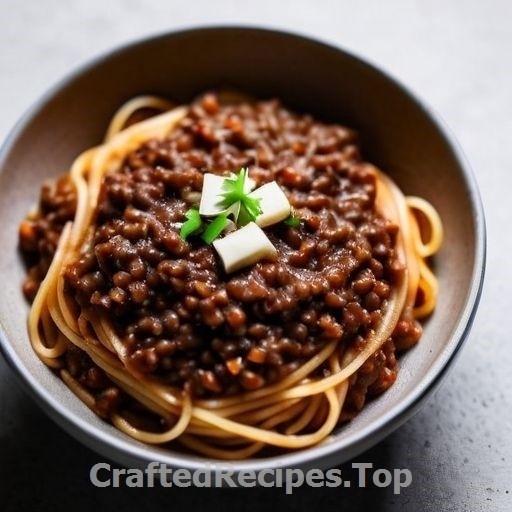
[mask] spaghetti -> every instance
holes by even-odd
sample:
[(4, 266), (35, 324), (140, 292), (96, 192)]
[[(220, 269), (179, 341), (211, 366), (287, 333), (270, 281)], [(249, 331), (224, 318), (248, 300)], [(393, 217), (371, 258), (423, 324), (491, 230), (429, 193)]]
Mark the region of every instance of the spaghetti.
[[(270, 446), (282, 449), (298, 449), (324, 442), (340, 422), (352, 418), (362, 406), (367, 394), (379, 394), (392, 384), (396, 375), (394, 353), (416, 343), (422, 331), (418, 321), (430, 315), (437, 301), (438, 283), (427, 261), (440, 249), (443, 227), (436, 211), (425, 199), (405, 196), (386, 174), (359, 159), (355, 133), (342, 127), (321, 125), (308, 117), (291, 114), (275, 102), (228, 102), (208, 93), (190, 106), (175, 107), (163, 99), (145, 95), (129, 101), (113, 116), (104, 143), (79, 155), (64, 178), (44, 188), (39, 210), (20, 224), (20, 245), (31, 266), (23, 291), (33, 301), (27, 324), (34, 351), (86, 405), (131, 437), (149, 444), (177, 442), (195, 452), (221, 459), (245, 459)], [(252, 179), (261, 183), (277, 178), (302, 222), (299, 228), (278, 226), (270, 231), (282, 262), (263, 262), (232, 277), (223, 275), (210, 247), (178, 239), (185, 208), (196, 201), (203, 171), (235, 170), (240, 164), (248, 165)]]

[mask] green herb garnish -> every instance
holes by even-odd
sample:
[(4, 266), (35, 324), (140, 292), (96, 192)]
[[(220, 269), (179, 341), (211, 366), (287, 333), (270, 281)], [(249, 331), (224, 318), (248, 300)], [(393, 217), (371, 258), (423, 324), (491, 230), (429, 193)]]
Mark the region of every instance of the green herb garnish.
[(212, 220), (208, 225), (202, 234), (202, 238), (205, 243), (210, 244), (222, 233), (229, 223), (228, 216), (228, 211), (219, 215)]
[(185, 215), (187, 219), (183, 224), (180, 231), (180, 237), (185, 241), (189, 235), (200, 232), (203, 226), (203, 222), (200, 215), (198, 210), (196, 208), (192, 208), (187, 211)]
[(256, 219), (262, 212), (260, 205), (260, 199), (249, 196), (246, 190), (246, 183), (248, 175), (248, 168), (242, 168), (236, 176), (232, 178), (226, 178), (223, 187), (225, 191), (222, 195), (223, 199), (220, 204), (225, 208), (229, 208), (238, 203), (240, 207), (237, 215), (235, 219), (237, 226), (242, 226)]
[(291, 213), (284, 221), (284, 222), (287, 226), (295, 228), (300, 226), (300, 222), (301, 222), (300, 218)]
[[(185, 240), (192, 235), (200, 235), (205, 243), (210, 244), (222, 234), (232, 219), (236, 227), (240, 228), (256, 220), (263, 212), (261, 203), (265, 204), (267, 219), (261, 220), (268, 223), (269, 218), (275, 217), (274, 223), (283, 220), (283, 215), (287, 215), (290, 210), (289, 204), (284, 194), (275, 181), (258, 188), (260, 194), (250, 192), (252, 188), (247, 168), (242, 168), (237, 174), (231, 173), (227, 178), (206, 173), (199, 209), (195, 207), (188, 210), (185, 215), (187, 219), (182, 226), (180, 232), (181, 239)], [(300, 220), (292, 212), (284, 221), (286, 225), (297, 228), (300, 224)]]

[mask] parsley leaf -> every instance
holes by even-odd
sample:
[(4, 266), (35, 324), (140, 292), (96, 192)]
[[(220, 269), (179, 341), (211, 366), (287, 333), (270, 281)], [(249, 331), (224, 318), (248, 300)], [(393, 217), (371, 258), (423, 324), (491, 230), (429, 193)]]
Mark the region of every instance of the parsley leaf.
[(222, 195), (224, 199), (221, 204), (228, 207), (240, 200), (245, 196), (245, 183), (247, 178), (248, 172), (247, 168), (242, 168), (238, 174), (231, 178), (225, 178), (222, 188), (226, 191)]
[(291, 213), (284, 221), (284, 222), (287, 226), (295, 228), (300, 226), (300, 222), (301, 222), (300, 218)]
[(180, 236), (184, 241), (189, 236), (197, 232), (202, 228), (203, 224), (201, 217), (198, 210), (194, 208), (192, 208), (187, 211), (185, 215), (187, 219), (183, 224), (180, 231)]
[(219, 215), (207, 226), (202, 235), (203, 242), (210, 244), (222, 233), (229, 223), (227, 211)]
[(226, 178), (223, 185), (225, 191), (222, 195), (223, 199), (221, 203), (225, 208), (229, 208), (239, 202), (240, 208), (238, 214), (235, 220), (238, 226), (242, 226), (256, 219), (262, 212), (260, 205), (260, 198), (250, 197), (245, 190), (248, 177), (248, 168), (242, 168), (237, 175), (232, 178)]

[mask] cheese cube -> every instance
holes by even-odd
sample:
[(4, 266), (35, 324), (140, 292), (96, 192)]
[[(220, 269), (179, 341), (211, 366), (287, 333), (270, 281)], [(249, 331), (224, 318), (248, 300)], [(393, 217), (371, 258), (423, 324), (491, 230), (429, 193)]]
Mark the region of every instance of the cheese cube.
[(265, 227), (279, 222), (285, 219), (290, 215), (291, 207), (287, 198), (280, 186), (274, 181), (261, 186), (249, 194), (249, 196), (260, 199), (260, 203), (259, 203), (262, 213), (256, 217), (255, 221), (258, 226)]
[(213, 245), (220, 257), (223, 263), (226, 272), (230, 273), (253, 264), (262, 259), (275, 257), (277, 253), (275, 248), (261, 228), (252, 221), (243, 227), (230, 233), (224, 237), (213, 241)]
[(224, 192), (223, 188), (225, 178), (211, 173), (205, 173), (203, 179), (203, 184), (199, 208), (199, 214), (203, 216), (215, 216), (223, 212), (225, 208), (221, 203), (223, 199), (222, 195)]

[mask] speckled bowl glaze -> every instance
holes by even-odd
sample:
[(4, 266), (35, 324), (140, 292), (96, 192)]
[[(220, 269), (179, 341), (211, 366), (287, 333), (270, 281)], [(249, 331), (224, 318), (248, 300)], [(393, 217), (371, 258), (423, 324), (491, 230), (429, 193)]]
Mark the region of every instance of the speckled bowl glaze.
[(204, 90), (224, 86), (234, 87), (260, 97), (280, 97), (287, 106), (356, 128), (360, 132), (364, 156), (390, 174), (406, 193), (421, 195), (433, 203), (444, 221), (445, 242), (434, 263), (441, 284), (437, 309), (425, 325), (424, 335), (419, 344), (401, 357), (398, 381), (390, 390), (372, 402), (352, 422), (341, 427), (322, 445), (273, 457), (251, 459), (232, 463), (235, 471), (271, 468), (324, 468), (341, 463), (369, 448), (402, 424), (423, 404), (452, 364), (470, 328), (480, 294), (485, 264), (485, 229), (483, 213), (474, 177), (456, 141), (439, 117), (419, 99), (386, 73), (341, 49), (299, 35), (247, 27), (196, 28), (167, 34), (132, 43), (87, 63), (55, 86), (24, 115), (5, 142), (0, 155), (0, 245), (0, 274), (2, 281), (2, 299), (0, 303), (1, 345), (4, 356), (29, 393), (62, 428), (100, 454), (128, 467), (145, 467), (149, 461), (161, 461), (170, 467), (194, 470), (216, 462), (199, 456), (142, 444), (121, 433), (89, 411), (33, 353), (27, 335), (26, 321), (28, 306), (21, 293), (24, 269), (17, 250), (17, 225), (37, 199), (42, 181), (62, 173), (79, 153), (99, 142), (114, 111), (125, 100), (139, 93), (159, 94), (185, 102)]

